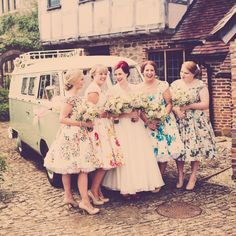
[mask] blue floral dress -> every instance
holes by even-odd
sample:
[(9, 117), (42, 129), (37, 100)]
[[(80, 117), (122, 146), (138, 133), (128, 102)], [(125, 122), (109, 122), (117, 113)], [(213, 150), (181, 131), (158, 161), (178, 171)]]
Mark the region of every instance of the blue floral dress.
[[(88, 132), (85, 128), (81, 128), (77, 126), (71, 126), (62, 124), (59, 129), (58, 133), (47, 154), (44, 160), (44, 166), (48, 169), (56, 173), (63, 174), (68, 174), (79, 173), (80, 171), (89, 172), (94, 170), (99, 164), (99, 163), (95, 156), (91, 140), (89, 137)], [(64, 102), (73, 105), (72, 112), (70, 115), (71, 119), (74, 119), (77, 109), (82, 102), (81, 98), (77, 96), (72, 96), (65, 98)]]
[[(177, 125), (180, 133), (181, 139), (184, 144), (184, 151), (177, 160), (181, 161), (201, 161), (206, 159), (210, 159), (215, 157), (216, 150), (215, 149), (215, 136), (211, 125), (205, 111), (201, 110), (187, 110), (185, 113), (185, 118), (181, 119), (176, 117)], [(181, 79), (174, 81), (171, 85), (171, 92), (175, 94), (175, 91), (180, 90), (184, 93), (190, 95), (192, 102), (200, 102), (200, 97), (199, 92), (206, 86), (201, 80), (197, 80), (192, 87), (188, 87)]]
[[(172, 112), (164, 118), (154, 132), (147, 127), (147, 132), (151, 135), (153, 142), (153, 151), (156, 157), (158, 162), (166, 162), (178, 158), (182, 152), (184, 147), (180, 137), (175, 118)], [(163, 111), (165, 109), (166, 105), (165, 101), (163, 97), (163, 93), (169, 88), (169, 84), (167, 82), (158, 80), (157, 86), (155, 90), (151, 93), (145, 90), (145, 86), (140, 85), (140, 91), (148, 95), (148, 99), (157, 102), (161, 106)]]

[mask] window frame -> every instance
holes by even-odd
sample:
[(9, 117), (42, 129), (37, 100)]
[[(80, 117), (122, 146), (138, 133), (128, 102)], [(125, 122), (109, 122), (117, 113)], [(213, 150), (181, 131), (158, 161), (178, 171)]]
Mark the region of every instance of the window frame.
[[(183, 63), (186, 59), (186, 53), (185, 49), (181, 48), (179, 49), (171, 49), (161, 50), (149, 51), (148, 54), (148, 59), (150, 60), (154, 60), (150, 58), (150, 54), (161, 53), (163, 53), (164, 61), (164, 65), (163, 63), (164, 69), (164, 81), (170, 82), (168, 80), (168, 75), (167, 60), (167, 56), (168, 52), (182, 52), (183, 56)], [(181, 69), (180, 67), (179, 70)]]
[(47, 3), (47, 9), (48, 11), (56, 9), (60, 9), (61, 7), (61, 2), (62, 1), (58, 0), (58, 3), (56, 4), (52, 4), (52, 1), (51, 3), (52, 0), (48, 0)]

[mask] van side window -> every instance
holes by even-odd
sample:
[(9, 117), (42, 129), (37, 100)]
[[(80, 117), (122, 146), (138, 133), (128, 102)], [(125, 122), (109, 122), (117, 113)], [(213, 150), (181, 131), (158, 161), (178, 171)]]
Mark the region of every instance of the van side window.
[(21, 94), (25, 94), (26, 96), (27, 92), (27, 86), (28, 78), (23, 78), (22, 82), (21, 93)]
[(35, 81), (36, 77), (31, 77), (29, 81), (28, 94), (29, 95), (33, 96), (34, 94), (35, 96)]
[(41, 99), (47, 99), (46, 88), (47, 87), (51, 86), (55, 86), (55, 95), (59, 96), (60, 95), (59, 78), (58, 73), (52, 73), (54, 74), (41, 75), (40, 78), (40, 82), (38, 94), (38, 98)]

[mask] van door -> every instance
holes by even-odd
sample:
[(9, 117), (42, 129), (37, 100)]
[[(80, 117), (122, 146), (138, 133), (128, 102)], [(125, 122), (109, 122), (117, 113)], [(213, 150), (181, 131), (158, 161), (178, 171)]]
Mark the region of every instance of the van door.
[(17, 120), (17, 124), (16, 124), (19, 137), (22, 140), (30, 146), (35, 149), (36, 148), (37, 138), (37, 128), (34, 126), (33, 121), (34, 117), (33, 110), (34, 105), (36, 102), (36, 93), (38, 86), (38, 80), (37, 76), (30, 76), (28, 77), (22, 77), (21, 80), (21, 90), (19, 98), (15, 101), (13, 106), (15, 106), (10, 109), (14, 110), (14, 115), (18, 117), (13, 120)]
[(60, 81), (61, 77), (58, 72), (51, 72), (49, 73), (41, 74), (39, 80), (39, 86), (37, 100), (37, 105), (34, 109), (34, 113), (35, 117), (34, 119), (34, 123), (37, 127), (40, 138), (40, 141), (44, 141), (49, 147), (55, 138), (57, 132), (59, 128), (59, 118), (60, 108), (63, 97), (61, 90), (61, 86)]

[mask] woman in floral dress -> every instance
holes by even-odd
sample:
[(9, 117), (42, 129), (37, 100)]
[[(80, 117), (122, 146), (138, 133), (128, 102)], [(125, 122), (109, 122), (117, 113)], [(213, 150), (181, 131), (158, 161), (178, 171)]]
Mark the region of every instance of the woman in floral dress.
[(94, 129), (90, 134), (92, 138), (95, 154), (100, 163), (100, 168), (97, 169), (94, 174), (91, 189), (89, 192), (89, 195), (95, 205), (101, 205), (110, 200), (104, 197), (101, 191), (101, 183), (107, 170), (123, 165), (123, 156), (120, 149), (120, 145), (118, 140), (115, 134), (114, 125), (111, 120), (107, 119), (107, 114), (103, 112), (103, 107), (106, 101), (106, 97), (103, 91), (102, 92), (102, 87), (106, 81), (108, 73), (107, 67), (100, 65), (95, 65), (90, 71), (90, 75), (93, 80), (88, 87), (85, 93), (86, 99), (96, 105), (101, 113), (100, 118), (97, 118), (94, 123)]
[(179, 157), (177, 161), (178, 177), (177, 188), (182, 188), (184, 181), (184, 165), (185, 161), (191, 162), (191, 170), (192, 170), (186, 189), (189, 190), (193, 190), (195, 186), (197, 178), (197, 173), (201, 160), (212, 159), (215, 155), (215, 148), (214, 133), (207, 116), (204, 110), (209, 109), (209, 93), (206, 85), (202, 81), (196, 78), (201, 74), (200, 68), (194, 61), (185, 61), (181, 68), (180, 75), (181, 79), (174, 81), (171, 85), (171, 89), (173, 104), (173, 110), (176, 115), (178, 127), (182, 141), (184, 144), (184, 153)]
[(171, 103), (171, 98), (170, 94), (169, 85), (167, 82), (156, 79), (157, 73), (157, 67), (155, 62), (151, 61), (145, 61), (141, 67), (141, 71), (144, 76), (144, 82), (139, 85), (140, 87), (139, 91), (147, 95), (149, 100), (160, 105), (161, 111), (161, 117), (157, 118), (153, 121), (149, 120), (145, 113), (146, 112), (142, 113), (142, 118), (149, 129), (146, 129), (153, 139), (153, 150), (158, 162), (162, 175), (164, 174), (168, 161), (175, 159), (179, 156), (182, 151), (183, 147), (179, 134), (175, 118), (171, 111), (172, 106)]
[[(126, 199), (139, 197), (136, 193), (143, 191), (152, 191), (156, 189), (160, 189), (164, 184), (159, 168), (152, 150), (152, 144), (151, 139), (144, 127), (142, 120), (139, 119), (137, 112), (131, 112), (125, 112), (119, 115), (119, 123), (115, 125), (115, 131), (120, 142), (125, 161), (124, 165), (108, 171), (103, 181), (103, 185), (111, 189), (120, 191)], [(114, 67), (114, 77), (118, 83), (107, 92), (111, 96), (108, 98), (115, 97), (126, 98), (131, 97), (135, 92), (135, 85), (128, 83), (127, 78), (129, 75), (129, 66), (125, 61), (121, 61)]]
[[(90, 138), (89, 139), (87, 128), (92, 128), (93, 124), (89, 122), (76, 121), (76, 116), (78, 108), (82, 105), (82, 101), (77, 92), (82, 88), (84, 82), (82, 70), (72, 70), (67, 72), (64, 82), (65, 84), (65, 88), (68, 92), (60, 112), (60, 123), (62, 124), (58, 132), (55, 140), (52, 144), (48, 152), (44, 161), (44, 166), (48, 169), (56, 173), (62, 174), (62, 181), (65, 193), (64, 196), (64, 203), (74, 207), (79, 207), (91, 214), (95, 214), (99, 212), (99, 209), (93, 207), (90, 202), (87, 189), (88, 181), (87, 174), (94, 170), (97, 162)], [(78, 178), (78, 186), (82, 200), (81, 202), (77, 203), (74, 198), (71, 191), (71, 179), (69, 175), (79, 173)]]

